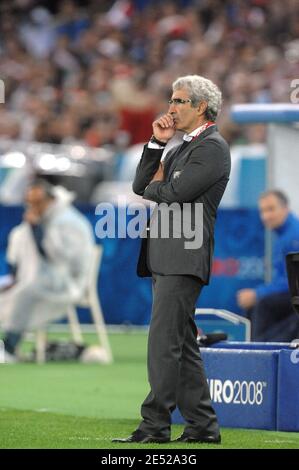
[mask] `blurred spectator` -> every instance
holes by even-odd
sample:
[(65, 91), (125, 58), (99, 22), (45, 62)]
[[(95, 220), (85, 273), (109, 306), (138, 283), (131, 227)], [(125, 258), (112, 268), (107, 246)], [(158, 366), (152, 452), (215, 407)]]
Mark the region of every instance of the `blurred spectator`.
[(156, 0), (74, 1), (3, 0), (0, 5), (0, 75), (5, 84), (7, 110), (1, 105), (0, 118), (5, 121), (7, 111), (13, 114), (8, 129), (2, 124), (1, 134), (23, 139), (55, 142), (78, 141), (94, 146), (107, 145), (116, 147), (146, 141), (150, 133), (153, 116), (166, 111), (172, 81), (178, 76), (195, 73), (203, 75), (218, 83), (223, 91), (224, 103), (218, 126), (229, 143), (263, 141), (266, 135), (262, 126), (249, 130), (247, 126), (235, 127), (229, 119), (229, 109), (232, 103), (253, 102), (260, 103), (290, 101), (290, 81), (299, 75), (298, 37), (299, 33), (299, 4), (297, 0), (249, 0), (245, 2), (238, 0), (183, 0), (160, 2)]
[(19, 29), (20, 39), (25, 46), (27, 51), (35, 57), (38, 58), (43, 59), (49, 56), (55, 45), (55, 32), (53, 18), (49, 11), (45, 8), (41, 7), (36, 7), (32, 9), (27, 20), (21, 23)]
[(7, 361), (14, 362), (16, 349), (24, 333), (29, 330), (38, 328), (65, 315), (68, 307), (81, 299), (87, 286), (92, 252), (93, 240), (92, 229), (87, 220), (71, 205), (72, 195), (63, 188), (53, 187), (43, 180), (37, 180), (31, 184), (27, 192), (26, 199), (27, 206), (24, 216), (24, 221), (12, 230), (9, 240), (7, 258), (11, 268), (12, 278), (12, 285), (0, 294), (0, 323), (5, 332), (4, 341)]
[(286, 255), (290, 252), (299, 251), (299, 220), (295, 215), (290, 212), (287, 198), (284, 193), (276, 190), (270, 190), (260, 196), (259, 206), (261, 218), (266, 228), (273, 230), (275, 237), (275, 242), (273, 248), (273, 259), (272, 282), (260, 285), (255, 289), (243, 289), (239, 291), (237, 295), (239, 306), (245, 309), (248, 317), (251, 321), (252, 333), (252, 341), (285, 341), (290, 342), (294, 339), (298, 338), (299, 332), (299, 317), (293, 308), (289, 291), (286, 267)]
[(89, 28), (90, 24), (90, 20), (87, 14), (84, 10), (79, 9), (75, 2), (72, 0), (63, 0), (60, 5), (59, 11), (57, 15), (57, 34), (63, 36), (67, 36), (72, 42), (76, 42), (80, 37), (83, 32)]

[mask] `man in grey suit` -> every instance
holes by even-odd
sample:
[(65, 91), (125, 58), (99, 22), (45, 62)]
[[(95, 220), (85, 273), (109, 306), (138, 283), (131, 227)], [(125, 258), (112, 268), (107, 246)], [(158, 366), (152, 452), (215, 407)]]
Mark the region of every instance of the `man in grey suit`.
[[(229, 179), (230, 169), (230, 153), (228, 145), (218, 132), (215, 122), (221, 103), (221, 92), (213, 82), (200, 76), (194, 75), (178, 78), (174, 83), (168, 113), (153, 122), (153, 136), (145, 147), (137, 169), (133, 187), (134, 192), (146, 199), (158, 203), (147, 229), (147, 237), (143, 238), (137, 271), (140, 276), (153, 276), (153, 307), (148, 342), (148, 376), (151, 389), (141, 408), (142, 420), (138, 428), (127, 439), (115, 439), (114, 442), (170, 442), (171, 414), (177, 405), (186, 422), (185, 430), (176, 442), (220, 443), (221, 439), (217, 418), (212, 406), (205, 374), (197, 343), (197, 329), (194, 319), (195, 305), (202, 288), (209, 283), (214, 243), (214, 226), (217, 209)], [(161, 163), (164, 148), (177, 130), (185, 131), (183, 144), (172, 148)], [(157, 228), (162, 226), (166, 206), (176, 206), (174, 210), (168, 212), (169, 222), (173, 223), (172, 231), (167, 239)], [(188, 212), (191, 231), (196, 239), (196, 233), (200, 235), (201, 243), (186, 243), (191, 240), (186, 231), (184, 215)], [(182, 216), (178, 224), (174, 219), (178, 214)], [(197, 214), (203, 214), (199, 223)], [(164, 210), (159, 213), (160, 205)]]

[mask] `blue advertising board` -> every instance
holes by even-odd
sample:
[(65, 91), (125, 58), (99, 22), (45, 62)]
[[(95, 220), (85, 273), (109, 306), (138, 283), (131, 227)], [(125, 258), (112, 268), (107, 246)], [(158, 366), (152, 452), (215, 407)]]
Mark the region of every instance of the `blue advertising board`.
[[(218, 417), (220, 426), (236, 428), (248, 428), (287, 431), (299, 431), (299, 349), (294, 349), (293, 345), (286, 343), (221, 342), (210, 348), (200, 348), (206, 372), (212, 402)], [(173, 423), (183, 423), (184, 421), (177, 408), (172, 415)]]
[(299, 431), (299, 349), (293, 349), (291, 350), (282, 350), (279, 355), (278, 382), (277, 421), (277, 430), (282, 431)]
[[(255, 351), (236, 349), (232, 350), (226, 349), (210, 349), (206, 348), (201, 350), (209, 385), (212, 403), (218, 417), (220, 426), (239, 428), (251, 428), (271, 430), (276, 428), (277, 379), (278, 351)], [(183, 419), (176, 409), (173, 415), (173, 423), (183, 423)]]

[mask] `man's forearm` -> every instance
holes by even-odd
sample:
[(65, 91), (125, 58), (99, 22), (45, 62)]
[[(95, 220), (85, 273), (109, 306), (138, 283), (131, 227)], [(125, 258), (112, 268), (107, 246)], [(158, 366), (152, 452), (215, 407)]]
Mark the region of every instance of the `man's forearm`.
[(158, 149), (150, 148), (146, 145), (144, 148), (142, 156), (137, 168), (135, 176), (133, 183), (133, 191), (139, 195), (143, 195), (145, 189), (148, 185), (157, 171), (159, 167), (160, 161), (163, 153), (163, 149)]

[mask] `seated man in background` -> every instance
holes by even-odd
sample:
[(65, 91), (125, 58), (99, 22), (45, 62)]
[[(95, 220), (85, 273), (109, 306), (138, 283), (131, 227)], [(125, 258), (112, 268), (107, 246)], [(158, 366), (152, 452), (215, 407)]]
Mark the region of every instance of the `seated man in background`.
[(65, 315), (69, 305), (77, 303), (82, 297), (87, 286), (92, 256), (93, 240), (92, 228), (85, 217), (71, 204), (73, 197), (68, 191), (60, 187), (54, 187), (42, 180), (37, 180), (30, 185), (26, 195), (26, 208), (23, 222), (12, 230), (9, 237), (7, 256), (7, 260), (11, 267), (14, 282), (11, 287), (0, 293), (0, 326), (5, 331), (4, 338), (5, 356), (7, 362), (15, 362), (16, 348), (22, 338), (23, 333), (29, 330), (38, 328)]
[(272, 281), (267, 284), (262, 284), (254, 289), (242, 289), (237, 294), (238, 305), (247, 311), (247, 317), (251, 320), (252, 336), (252, 341), (284, 341), (288, 342), (299, 337), (299, 317), (293, 308), (291, 302), (291, 297), (289, 292), (285, 257), (287, 253), (294, 251), (299, 251), (299, 220), (295, 215), (290, 212), (288, 200), (285, 194), (278, 190), (269, 190), (261, 195), (259, 201), (260, 216), (266, 228), (273, 230), (275, 237), (273, 245), (272, 258), (273, 265), (272, 276)]

